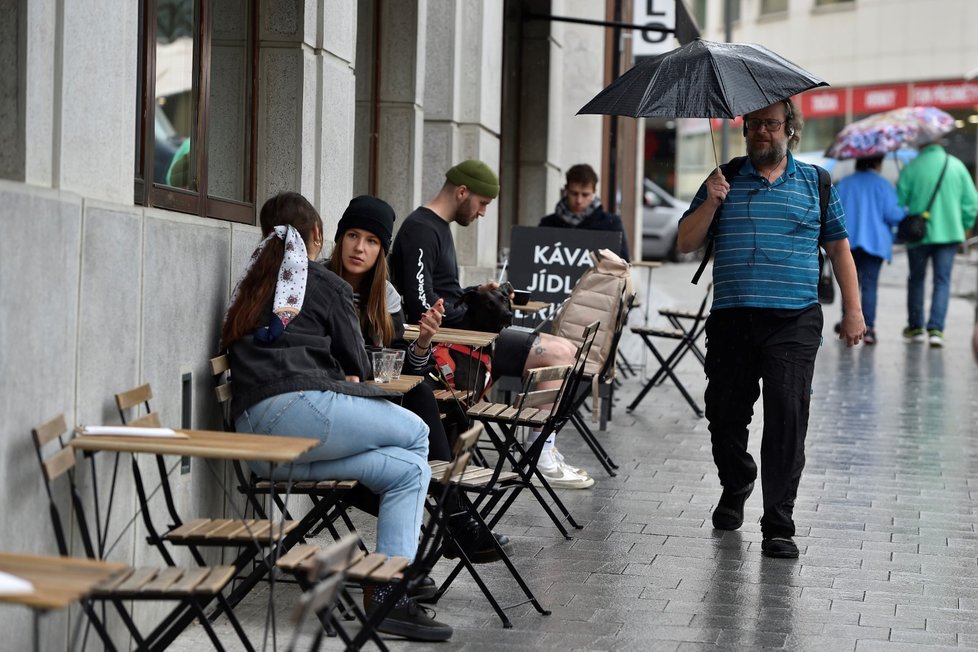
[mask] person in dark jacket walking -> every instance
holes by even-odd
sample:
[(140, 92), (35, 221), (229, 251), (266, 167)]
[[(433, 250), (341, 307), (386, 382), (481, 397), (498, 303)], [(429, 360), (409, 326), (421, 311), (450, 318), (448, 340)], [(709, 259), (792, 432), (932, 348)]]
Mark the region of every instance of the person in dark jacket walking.
[(573, 228), (617, 232), (621, 234), (620, 255), (625, 261), (630, 261), (628, 244), (622, 221), (618, 215), (609, 213), (604, 210), (600, 199), (596, 194), (598, 179), (596, 172), (587, 164), (577, 164), (568, 169), (566, 176), (566, 184), (553, 213), (541, 218), (540, 227)]

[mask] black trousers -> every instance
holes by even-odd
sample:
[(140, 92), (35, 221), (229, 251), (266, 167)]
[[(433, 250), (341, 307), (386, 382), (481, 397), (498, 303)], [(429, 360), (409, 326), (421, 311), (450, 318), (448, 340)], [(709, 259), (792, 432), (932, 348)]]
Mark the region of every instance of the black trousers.
[(793, 508), (805, 460), (804, 443), (807, 431), (815, 357), (821, 342), (823, 315), (818, 304), (797, 311), (745, 308), (714, 310), (706, 322), (707, 349), (705, 366), (708, 382), (705, 398), (705, 413), (709, 422), (714, 460), (722, 487), (735, 490), (754, 482), (757, 476), (757, 465), (748, 451), (748, 428), (763, 379), (763, 409), (764, 423), (761, 446), (761, 481), (764, 511), (760, 526), (765, 537), (794, 536)]

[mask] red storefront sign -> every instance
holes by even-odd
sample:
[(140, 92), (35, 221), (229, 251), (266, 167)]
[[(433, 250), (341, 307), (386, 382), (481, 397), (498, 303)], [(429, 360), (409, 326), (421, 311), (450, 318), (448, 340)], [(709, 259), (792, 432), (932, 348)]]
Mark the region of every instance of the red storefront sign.
[(908, 105), (909, 89), (907, 83), (897, 85), (891, 85), (867, 87), (857, 87), (852, 89), (852, 113), (855, 115), (876, 113), (890, 110)]
[(945, 81), (941, 82), (918, 82), (913, 84), (912, 97), (912, 104), (935, 106), (941, 108), (970, 108), (978, 105), (978, 81)]
[(806, 119), (810, 118), (842, 115), (846, 115), (846, 87), (836, 89), (818, 89), (805, 92), (793, 98), (796, 104), (800, 104), (802, 114)]

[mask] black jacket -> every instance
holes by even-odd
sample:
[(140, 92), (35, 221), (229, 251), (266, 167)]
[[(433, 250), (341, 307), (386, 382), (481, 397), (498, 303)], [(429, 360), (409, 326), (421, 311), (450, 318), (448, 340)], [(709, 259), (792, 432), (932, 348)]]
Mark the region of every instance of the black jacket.
[(630, 261), (628, 244), (622, 221), (618, 215), (605, 212), (603, 207), (598, 207), (593, 213), (586, 218), (577, 226), (573, 226), (563, 221), (554, 213), (546, 216), (541, 219), (539, 226), (557, 228), (576, 228), (617, 232), (621, 233), (621, 243), (619, 255), (626, 261)]
[(310, 262), (306, 292), (300, 313), (274, 342), (257, 341), (252, 335), (247, 335), (230, 345), (229, 357), (234, 389), (231, 407), (232, 418), (237, 418), (245, 410), (259, 402), (276, 395), (305, 390), (332, 391), (349, 395), (371, 397), (389, 396), (388, 392), (371, 385), (345, 381), (345, 375), (354, 375), (364, 379), (369, 378), (370, 368), (353, 303), (352, 288), (320, 263)]

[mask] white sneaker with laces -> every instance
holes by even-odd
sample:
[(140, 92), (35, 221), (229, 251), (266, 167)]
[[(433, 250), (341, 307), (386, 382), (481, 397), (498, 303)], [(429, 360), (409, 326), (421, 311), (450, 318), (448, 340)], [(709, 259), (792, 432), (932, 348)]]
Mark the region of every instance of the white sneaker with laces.
[(559, 463), (552, 450), (541, 452), (537, 468), (546, 479), (549, 485), (554, 488), (573, 489), (585, 489), (590, 487), (595, 483), (592, 478), (575, 473), (565, 464)]
[(552, 451), (557, 463), (566, 467), (576, 474), (581, 475), (586, 477), (590, 477), (588, 472), (584, 469), (579, 467), (575, 467), (567, 463), (563, 455), (559, 451), (556, 446), (553, 446)]

